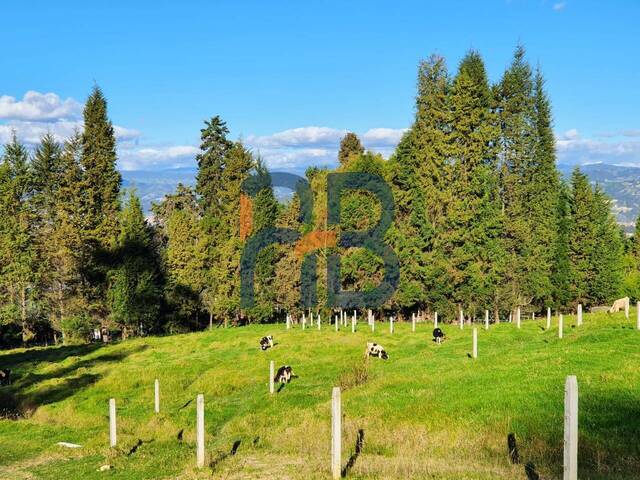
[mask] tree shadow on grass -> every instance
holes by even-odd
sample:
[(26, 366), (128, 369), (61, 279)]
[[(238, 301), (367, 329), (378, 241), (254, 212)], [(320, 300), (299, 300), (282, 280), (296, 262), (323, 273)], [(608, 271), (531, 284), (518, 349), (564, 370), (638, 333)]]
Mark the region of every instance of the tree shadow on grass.
[(357, 459), (362, 451), (364, 439), (364, 430), (359, 428), (358, 433), (356, 440), (354, 452), (351, 456), (342, 470), (341, 475), (343, 478), (347, 476), (349, 472), (354, 466)]
[[(6, 418), (19, 419), (30, 415), (41, 406), (58, 402), (74, 395), (79, 391), (98, 381), (103, 376), (98, 373), (84, 373), (77, 375), (80, 369), (94, 368), (102, 364), (107, 364), (121, 361), (131, 354), (144, 350), (146, 346), (142, 345), (135, 348), (118, 352), (109, 353), (92, 358), (78, 361), (70, 365), (58, 368), (46, 373), (28, 373), (18, 370), (17, 378), (13, 384), (0, 390), (0, 417)], [(44, 356), (38, 350), (40, 361), (51, 361), (55, 358), (64, 359), (71, 355), (77, 355), (83, 352), (88, 353), (100, 348), (88, 346), (70, 347), (72, 350), (65, 350), (66, 355), (55, 352), (48, 356)], [(16, 369), (29, 367), (34, 360), (23, 356), (28, 352), (21, 352), (15, 356), (13, 365)], [(52, 380), (59, 380), (50, 386), (39, 386), (43, 383)]]
[[(628, 390), (622, 391), (612, 390), (604, 393), (581, 392), (579, 400), (579, 443), (578, 454), (579, 478), (636, 478), (640, 468), (640, 398), (638, 394)], [(559, 411), (549, 428), (530, 435), (523, 443), (534, 443), (545, 447), (541, 449), (536, 449), (535, 458), (524, 458), (530, 468), (525, 473), (531, 478), (536, 478), (536, 467), (548, 471), (557, 476), (561, 476), (563, 460), (563, 426), (562, 403)], [(541, 425), (532, 420), (532, 425)]]

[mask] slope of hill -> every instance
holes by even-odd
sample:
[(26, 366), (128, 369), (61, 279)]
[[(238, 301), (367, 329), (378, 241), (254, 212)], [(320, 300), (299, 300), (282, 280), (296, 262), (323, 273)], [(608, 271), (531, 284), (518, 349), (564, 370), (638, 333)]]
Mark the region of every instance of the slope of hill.
[[(479, 332), (479, 359), (470, 359), (471, 329), (444, 325), (449, 339), (439, 346), (430, 341), (431, 324), (419, 324), (417, 333), (401, 322), (392, 335), (385, 324), (379, 323), (374, 334), (363, 324), (355, 334), (330, 328), (285, 331), (284, 325), (262, 325), (169, 337), (137, 339), (113, 345), (89, 345), (0, 352), (0, 366), (14, 370), (14, 385), (0, 388), (0, 400), (6, 413), (21, 412), (26, 418), (0, 420), (0, 479), (82, 479), (107, 477), (117, 479), (291, 478), (328, 478), (330, 462), (330, 402), (332, 386), (343, 385), (343, 462), (349, 478), (526, 479), (525, 463), (544, 479), (561, 477), (563, 448), (563, 396), (565, 375), (577, 374), (580, 394), (580, 429), (579, 462), (581, 479), (632, 479), (640, 469), (640, 415), (640, 334), (622, 314), (587, 314), (582, 327), (576, 328), (572, 316), (565, 317), (565, 339), (558, 339), (555, 317), (551, 331), (544, 331), (543, 322), (525, 321), (520, 331), (512, 324), (501, 324)], [(207, 466), (199, 472), (195, 467), (195, 397), (199, 392), (205, 394)], [(291, 364), (299, 377), (272, 396), (267, 392), (268, 364), (272, 358), (278, 365)], [(108, 448), (108, 398), (116, 398), (118, 411), (118, 447)], [(362, 362), (366, 341), (376, 341), (387, 349), (390, 359)], [(507, 434), (516, 434), (521, 464), (511, 465), (507, 453)], [(153, 381), (158, 378), (161, 386), (161, 414), (153, 414)], [(276, 347), (261, 353), (257, 340), (269, 332), (275, 335)], [(69, 449), (56, 445), (62, 441), (80, 444), (81, 448)], [(106, 473), (96, 472), (103, 464), (114, 467)]]
[[(580, 166), (580, 169), (588, 176), (592, 183), (600, 184), (604, 190), (613, 199), (613, 209), (619, 222), (629, 234), (634, 231), (636, 220), (640, 211), (640, 168), (620, 166), (599, 163)], [(567, 165), (558, 165), (565, 178), (569, 178), (574, 167)]]
[[(635, 221), (640, 211), (640, 168), (634, 167), (626, 167), (604, 164), (592, 164), (579, 167), (589, 176), (592, 182), (600, 184), (614, 202), (613, 208), (619, 222), (627, 232), (633, 232), (635, 225)], [(192, 186), (195, 182), (196, 170), (192, 168), (183, 168), (153, 171), (122, 171), (124, 187), (135, 187), (141, 198), (145, 212), (149, 213), (153, 202), (159, 202), (168, 194), (174, 191), (178, 183)], [(574, 167), (571, 165), (561, 164), (557, 166), (565, 178), (569, 178)], [(288, 198), (287, 192), (280, 192), (279, 197)]]

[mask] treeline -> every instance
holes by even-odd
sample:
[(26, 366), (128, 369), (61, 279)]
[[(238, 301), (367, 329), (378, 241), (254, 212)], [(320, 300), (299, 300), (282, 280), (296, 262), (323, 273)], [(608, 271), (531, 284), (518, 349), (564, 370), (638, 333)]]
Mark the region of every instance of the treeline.
[[(460, 309), (473, 318), (488, 309), (502, 316), (518, 305), (536, 312), (549, 307), (559, 309), (604, 304), (623, 294), (640, 299), (640, 236), (626, 239), (613, 218), (609, 199), (577, 169), (567, 182), (557, 172), (550, 104), (540, 70), (532, 71), (520, 46), (498, 84), (491, 85), (481, 58), (476, 52), (469, 52), (452, 75), (443, 58), (434, 55), (419, 65), (415, 120), (388, 161), (366, 150), (352, 132), (342, 140), (337, 171), (374, 173), (384, 178), (393, 190), (397, 217), (385, 237), (400, 259), (400, 286), (383, 308), (404, 313), (437, 310), (444, 319), (454, 318)], [(95, 87), (84, 108), (84, 129), (61, 145), (48, 134), (32, 153), (14, 137), (4, 148), (0, 178), (0, 346), (90, 338), (96, 328), (124, 336), (186, 331), (220, 324), (271, 321), (301, 314), (300, 289), (301, 256), (289, 247), (270, 246), (260, 253), (255, 272), (255, 307), (240, 308), (240, 259), (244, 243), (240, 233), (241, 183), (251, 173), (266, 172), (263, 162), (239, 141), (230, 141), (227, 126), (218, 116), (204, 123), (195, 189), (182, 185), (153, 208), (153, 220), (147, 221), (134, 191), (124, 192), (116, 165), (116, 142), (103, 93)], [(299, 224), (299, 198), (280, 203), (271, 189), (263, 189), (251, 202), (251, 218), (242, 220), (254, 233), (267, 226), (295, 227), (305, 233), (327, 230), (326, 169), (311, 168), (305, 173), (314, 194), (313, 225)], [(374, 288), (383, 276), (382, 260), (366, 249), (354, 248), (340, 252), (342, 289), (363, 290)], [(342, 195), (340, 226), (328, 228), (336, 232), (365, 229), (377, 224), (380, 207), (370, 193), (355, 191)], [(327, 319), (326, 260), (337, 248), (320, 242), (318, 250), (318, 308)]]

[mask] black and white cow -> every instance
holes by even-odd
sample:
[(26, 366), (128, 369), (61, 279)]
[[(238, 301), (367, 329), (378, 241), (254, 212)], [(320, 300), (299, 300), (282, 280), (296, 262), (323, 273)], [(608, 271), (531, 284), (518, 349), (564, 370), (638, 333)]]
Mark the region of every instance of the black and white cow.
[(375, 357), (380, 358), (384, 360), (388, 359), (388, 355), (382, 346), (376, 343), (367, 342), (367, 347), (365, 353), (365, 358), (371, 357)]
[(264, 337), (260, 340), (260, 347), (262, 351), (264, 351), (274, 346), (273, 337), (269, 335)]
[(442, 330), (438, 327), (433, 330), (433, 337), (434, 337), (433, 341), (439, 344), (446, 338), (446, 336)]
[(289, 383), (292, 378), (297, 378), (297, 375), (293, 371), (291, 366), (284, 365), (280, 367), (277, 372), (274, 378), (274, 382), (285, 383)]
[(0, 386), (3, 386), (10, 385), (11, 381), (11, 370), (5, 369), (0, 369)]

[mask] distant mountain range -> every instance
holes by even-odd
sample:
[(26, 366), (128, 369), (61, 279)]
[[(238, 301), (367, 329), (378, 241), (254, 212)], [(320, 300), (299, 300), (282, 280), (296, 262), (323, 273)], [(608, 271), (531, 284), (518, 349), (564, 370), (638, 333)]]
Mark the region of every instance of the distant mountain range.
[[(619, 222), (628, 233), (634, 231), (635, 221), (640, 211), (640, 168), (620, 166), (600, 163), (580, 166), (581, 170), (589, 177), (592, 183), (598, 183), (613, 200), (613, 208)], [(193, 185), (195, 181), (196, 171), (195, 167), (152, 171), (122, 171), (124, 188), (134, 187), (141, 199), (145, 213), (150, 214), (152, 203), (158, 203), (168, 194), (174, 192), (178, 183)], [(558, 167), (564, 178), (569, 178), (574, 166), (561, 163)], [(281, 196), (285, 192), (279, 192)]]

